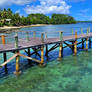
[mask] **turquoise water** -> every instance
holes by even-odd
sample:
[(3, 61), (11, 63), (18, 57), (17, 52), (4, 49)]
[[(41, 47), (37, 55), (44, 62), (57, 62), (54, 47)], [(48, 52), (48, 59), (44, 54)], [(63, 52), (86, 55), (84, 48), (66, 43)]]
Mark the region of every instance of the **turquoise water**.
[[(60, 61), (61, 62), (57, 61), (58, 53), (58, 47), (57, 49), (50, 53), (49, 54), (50, 57), (46, 67), (42, 68), (36, 65), (37, 66), (32, 66), (28, 65), (28, 61), (22, 58), (21, 57), (20, 67), (22, 68), (20, 68), (22, 72), (21, 76), (17, 77), (14, 75), (13, 74), (14, 70), (15, 72), (15, 60), (8, 64), (9, 74), (7, 75), (4, 74), (4, 68), (2, 69), (0, 69), (0, 92), (92, 92), (92, 55), (92, 48), (91, 50), (90, 48), (88, 52), (84, 51), (78, 51), (78, 52), (77, 56), (73, 56), (72, 53), (71, 49), (68, 48), (64, 49), (64, 58)], [(84, 23), (80, 24), (64, 25), (52, 25), (40, 27), (36, 27), (20, 29), (22, 30), (37, 31), (39, 34), (39, 32), (54, 31), (64, 31), (64, 35), (70, 35), (66, 33), (71, 33), (71, 30), (72, 26), (75, 30), (78, 30), (79, 35), (80, 33), (79, 27), (83, 27), (84, 28), (84, 32), (86, 33), (86, 29), (87, 27), (91, 27), (92, 24), (90, 23)], [(8, 57), (11, 57), (12, 55), (10, 52)], [(1, 55), (0, 61), (3, 61)], [(58, 36), (57, 34), (54, 36)], [(52, 37), (54, 37), (53, 34)], [(34, 55), (33, 57), (35, 57)], [(46, 59), (45, 60), (46, 62)]]

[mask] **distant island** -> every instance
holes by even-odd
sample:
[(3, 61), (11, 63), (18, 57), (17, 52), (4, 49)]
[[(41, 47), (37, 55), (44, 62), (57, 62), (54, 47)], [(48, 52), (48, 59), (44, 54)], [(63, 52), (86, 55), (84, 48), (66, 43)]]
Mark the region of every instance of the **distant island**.
[(92, 22), (92, 21), (77, 21), (77, 23), (88, 23)]
[(76, 20), (71, 16), (64, 14), (52, 14), (51, 17), (47, 16), (46, 15), (37, 13), (38, 14), (30, 14), (26, 17), (18, 15), (20, 14), (18, 13), (13, 13), (10, 8), (6, 9), (1, 10), (0, 8), (0, 27), (5, 26), (23, 26), (35, 24), (71, 24), (76, 23)]

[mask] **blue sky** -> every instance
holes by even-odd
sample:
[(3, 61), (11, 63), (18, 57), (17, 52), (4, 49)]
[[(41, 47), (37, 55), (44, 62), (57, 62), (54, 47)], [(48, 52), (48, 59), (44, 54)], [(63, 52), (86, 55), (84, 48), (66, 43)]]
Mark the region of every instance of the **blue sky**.
[(92, 20), (92, 0), (0, 0), (0, 8), (11, 8), (14, 13), (20, 13), (20, 15), (22, 15), (26, 16), (31, 13), (42, 13), (47, 15), (51, 15), (53, 13), (67, 14), (71, 15), (77, 20)]

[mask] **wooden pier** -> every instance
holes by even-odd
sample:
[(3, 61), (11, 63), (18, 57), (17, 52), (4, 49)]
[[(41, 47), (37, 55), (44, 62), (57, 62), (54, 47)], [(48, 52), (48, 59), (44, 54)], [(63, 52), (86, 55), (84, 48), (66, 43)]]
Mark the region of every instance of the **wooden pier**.
[[(75, 34), (72, 29), (72, 35), (68, 36), (63, 36), (63, 32), (61, 31), (59, 31), (60, 36), (55, 38), (49, 38), (47, 37), (47, 33), (41, 33), (41, 34), (40, 38), (36, 37), (35, 32), (33, 32), (33, 37), (30, 37), (29, 32), (25, 32), (26, 36), (26, 38), (18, 38), (18, 33), (16, 33), (15, 38), (14, 36), (15, 41), (16, 42), (12, 43), (9, 44), (4, 41), (6, 41), (6, 37), (8, 37), (4, 34), (3, 34), (0, 36), (2, 41), (2, 44), (0, 44), (0, 53), (3, 53), (3, 57), (4, 63), (3, 62), (0, 66), (0, 68), (5, 67), (5, 72), (8, 72), (7, 65), (7, 64), (15, 58), (16, 58), (16, 69), (15, 74), (18, 75), (21, 73), (19, 66), (19, 59), (20, 57), (24, 57), (24, 58), (28, 59), (28, 62), (34, 61), (40, 64), (40, 66), (44, 66), (45, 65), (44, 60), (44, 56), (46, 56), (48, 61), (49, 57), (49, 54), (48, 56), (49, 52), (50, 52), (59, 47), (59, 51), (58, 60), (61, 61), (63, 56), (63, 49), (68, 47), (71, 48), (72, 51), (75, 56), (77, 55), (78, 45), (81, 44), (82, 44), (82, 47), (79, 49), (83, 49), (87, 51), (89, 47), (90, 49), (91, 47), (91, 41), (92, 33), (89, 32), (89, 29), (87, 29), (87, 33), (85, 34), (83, 34), (82, 28), (81, 30), (81, 34), (79, 35), (78, 36), (76, 31)], [(7, 52), (15, 53), (14, 54), (11, 58), (8, 59), (7, 56)], [(34, 58), (32, 58), (32, 55), (35, 54), (40, 57), (40, 60), (38, 60)], [(25, 53), (27, 53), (27, 56), (26, 56), (19, 52), (22, 50), (24, 50)], [(55, 45), (50, 48), (48, 48), (48, 45), (52, 45), (51, 44)], [(86, 42), (86, 46), (84, 49), (84, 42)], [(32, 51), (34, 52), (30, 52), (30, 49), (34, 50)], [(38, 51), (41, 51), (41, 54), (38, 53)], [(80, 41), (77, 40), (81, 39), (80, 40)], [(65, 44), (66, 46), (63, 45)]]

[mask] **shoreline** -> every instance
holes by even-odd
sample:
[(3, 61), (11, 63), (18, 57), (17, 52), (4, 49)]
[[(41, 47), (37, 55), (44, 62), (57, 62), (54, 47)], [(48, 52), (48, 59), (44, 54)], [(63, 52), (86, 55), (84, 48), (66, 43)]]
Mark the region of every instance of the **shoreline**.
[(29, 27), (33, 27), (46, 26), (50, 24), (31, 24), (33, 25), (21, 26), (8, 26), (0, 27), (0, 33), (6, 33), (4, 32), (8, 33), (9, 32), (18, 31), (18, 29)]
[(32, 27), (43, 26), (50, 25), (48, 24), (31, 24), (33, 25), (21, 26), (8, 26), (0, 27), (0, 30), (7, 29), (16, 29), (28, 27)]

